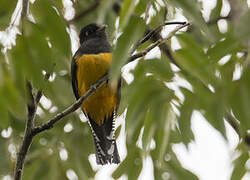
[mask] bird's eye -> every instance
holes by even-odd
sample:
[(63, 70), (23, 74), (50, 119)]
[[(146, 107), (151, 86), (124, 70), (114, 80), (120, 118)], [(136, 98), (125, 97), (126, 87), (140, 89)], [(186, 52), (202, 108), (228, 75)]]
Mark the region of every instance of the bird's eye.
[(87, 37), (89, 34), (88, 30), (85, 34)]

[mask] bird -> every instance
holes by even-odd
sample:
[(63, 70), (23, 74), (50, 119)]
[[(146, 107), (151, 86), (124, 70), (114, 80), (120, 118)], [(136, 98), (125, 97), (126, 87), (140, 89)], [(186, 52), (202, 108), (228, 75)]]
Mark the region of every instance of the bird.
[[(117, 111), (119, 106), (121, 93), (121, 80), (119, 79), (118, 83), (114, 86), (107, 80), (103, 86), (96, 90), (96, 92), (86, 99), (80, 107), (87, 118), (93, 135), (96, 153), (95, 152), (96, 159), (96, 163), (100, 165), (111, 164), (120, 164), (120, 159), (114, 135), (115, 129), (115, 118), (117, 115)], [(79, 35), (80, 42), (80, 46), (73, 56), (71, 66), (72, 85), (75, 98), (78, 99), (86, 93), (92, 85), (98, 81), (102, 77), (107, 74), (112, 60), (112, 48), (108, 40), (107, 34), (105, 30), (107, 25), (92, 23), (82, 28)]]

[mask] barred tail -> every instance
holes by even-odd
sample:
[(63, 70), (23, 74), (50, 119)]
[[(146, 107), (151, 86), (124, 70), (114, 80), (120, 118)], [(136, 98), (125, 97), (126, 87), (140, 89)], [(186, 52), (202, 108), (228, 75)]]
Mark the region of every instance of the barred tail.
[(111, 163), (109, 164), (113, 163), (117, 164), (120, 163), (120, 158), (118, 152), (116, 143), (114, 135), (114, 124), (113, 120), (114, 114), (112, 116), (106, 119), (105, 120), (103, 124), (99, 126), (99, 125), (92, 120), (90, 116), (88, 116), (89, 120), (89, 123), (92, 129), (93, 137), (94, 135), (94, 140), (96, 151), (96, 160), (97, 164), (105, 165), (106, 164)]
[(112, 164), (112, 163), (116, 164), (120, 163), (120, 159), (117, 148), (115, 140), (111, 141), (107, 140), (105, 143), (110, 146), (109, 147), (108, 149), (104, 149), (100, 146), (105, 142), (96, 142), (95, 140), (96, 154), (95, 152), (96, 158), (97, 165), (98, 164), (104, 165), (109, 163)]

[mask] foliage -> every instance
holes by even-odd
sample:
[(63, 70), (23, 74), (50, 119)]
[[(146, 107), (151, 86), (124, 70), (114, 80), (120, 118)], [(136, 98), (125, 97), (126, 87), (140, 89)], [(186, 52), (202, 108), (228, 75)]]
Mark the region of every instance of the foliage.
[[(221, 16), (223, 0), (218, 0), (210, 15), (210, 19), (205, 21), (202, 15), (202, 9), (197, 0), (180, 0), (150, 1), (140, 0), (135, 3), (131, 0), (111, 1), (107, 3), (103, 1), (83, 0), (72, 1), (72, 5), (77, 15), (95, 2), (98, 6), (76, 21), (66, 21), (65, 16), (65, 8), (61, 0), (37, 0), (29, 5), (29, 16), (24, 18), (17, 26), (21, 32), (16, 35), (15, 43), (9, 50), (1, 44), (0, 65), (0, 133), (0, 177), (13, 174), (15, 155), (11, 151), (16, 152), (21, 143), (27, 117), (26, 105), (28, 100), (25, 80), (31, 81), (36, 90), (42, 89), (45, 97), (51, 102), (50, 106), (42, 101), (39, 105), (39, 110), (35, 123), (39, 125), (45, 122), (57, 112), (61, 111), (74, 102), (70, 79), (71, 45), (70, 33), (75, 27), (79, 33), (81, 27), (91, 22), (105, 23), (109, 25), (110, 42), (114, 42), (114, 59), (111, 69), (111, 78), (117, 78), (132, 51), (132, 47), (143, 37), (146, 30), (152, 29), (167, 21), (171, 21), (176, 13), (176, 8), (182, 9), (183, 14), (192, 25), (186, 32), (175, 35), (180, 45), (179, 50), (171, 49), (171, 40), (162, 46), (169, 49), (170, 55), (161, 50), (161, 56), (150, 59), (141, 58), (132, 72), (133, 80), (130, 84), (123, 83), (120, 112), (126, 111), (126, 135), (127, 155), (112, 175), (115, 179), (125, 174), (130, 179), (136, 179), (140, 174), (145, 158), (150, 156), (153, 162), (155, 179), (162, 179), (166, 173), (173, 179), (198, 179), (193, 173), (182, 167), (172, 149), (172, 143), (182, 143), (187, 144), (195, 140), (191, 128), (191, 117), (194, 110), (200, 111), (209, 123), (215, 128), (226, 138), (224, 120), (230, 117), (232, 123), (236, 124), (235, 129), (242, 140), (235, 151), (239, 152), (239, 156), (234, 162), (234, 168), (231, 180), (241, 179), (247, 171), (245, 164), (249, 159), (249, 145), (243, 142), (250, 128), (250, 87), (249, 46), (250, 31), (248, 22), (250, 14), (250, 10), (245, 10), (245, 1), (240, 1), (238, 7), (243, 9), (240, 16), (232, 13), (226, 18)], [(78, 112), (74, 112), (55, 125), (53, 129), (42, 133), (35, 137), (27, 156), (23, 175), (23, 179), (67, 179), (66, 172), (70, 169), (74, 170), (79, 179), (87, 179), (95, 176), (96, 171), (92, 167), (89, 161), (89, 155), (94, 152), (93, 142), (90, 130), (86, 122), (81, 121)], [(11, 20), (15, 8), (16, 1), (0, 1), (0, 30), (7, 31), (16, 27)], [(174, 82), (176, 76), (186, 80), (192, 88), (179, 87), (185, 99), (180, 98), (167, 84)], [(220, 22), (223, 18), (227, 25), (227, 32), (220, 31)], [(147, 19), (143, 18), (149, 6), (153, 12)], [(67, 159), (63, 161), (59, 154), (67, 150)], [(48, 82), (44, 80), (44, 72), (52, 74)], [(174, 62), (179, 68), (175, 72), (171, 67)], [(74, 130), (66, 131), (66, 126), (72, 126)], [(11, 136), (4, 136), (8, 128)], [(142, 146), (138, 146), (137, 141), (141, 138)], [(242, 75), (236, 78), (236, 70)], [(139, 49), (145, 49), (148, 42)], [(153, 140), (156, 147), (150, 147)], [(177, 108), (179, 112), (174, 111), (173, 105)], [(114, 24), (119, 20), (118, 28)]]

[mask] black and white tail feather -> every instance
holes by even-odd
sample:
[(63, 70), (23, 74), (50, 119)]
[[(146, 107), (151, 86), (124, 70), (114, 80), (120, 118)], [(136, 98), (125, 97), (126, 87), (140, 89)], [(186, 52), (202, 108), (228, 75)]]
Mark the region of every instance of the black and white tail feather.
[(112, 113), (111, 117), (109, 117), (105, 119), (103, 124), (99, 125), (92, 120), (90, 116), (88, 116), (89, 121), (88, 122), (91, 128), (94, 139), (95, 146), (96, 150), (96, 160), (97, 164), (99, 164), (104, 165), (109, 163), (113, 163), (117, 164), (120, 163), (120, 158), (118, 152), (114, 134), (115, 129), (114, 124), (114, 113)]

